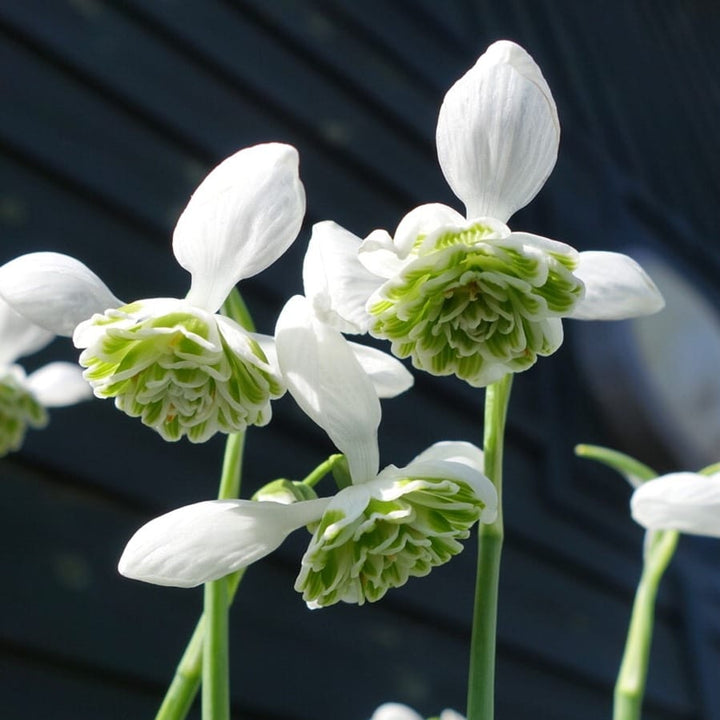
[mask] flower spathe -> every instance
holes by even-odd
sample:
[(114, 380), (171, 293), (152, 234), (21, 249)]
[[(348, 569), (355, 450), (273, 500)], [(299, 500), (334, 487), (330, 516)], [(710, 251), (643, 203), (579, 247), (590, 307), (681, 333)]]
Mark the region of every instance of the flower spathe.
[(633, 519), (648, 530), (675, 530), (690, 534), (720, 537), (720, 472), (708, 474), (685, 472), (674, 472), (645, 482), (634, 490), (631, 500), (631, 512)]
[(291, 146), (272, 142), (241, 150), (218, 165), (198, 187), (178, 221), (173, 238), (173, 251), (179, 263), (191, 273), (191, 287), (185, 299), (155, 298), (126, 303), (116, 298), (100, 279), (79, 261), (56, 253), (35, 253), (19, 257), (0, 268), (0, 294), (20, 313), (40, 325), (60, 334), (72, 335), (88, 380), (98, 398), (114, 398), (118, 408), (158, 431), (164, 439), (173, 441), (185, 436), (192, 442), (203, 442), (218, 432), (241, 432), (247, 425), (264, 425), (271, 419), (271, 401), (283, 395), (285, 388), (279, 372), (265, 351), (270, 340), (251, 333), (217, 311), (238, 281), (255, 275), (281, 256), (297, 236), (305, 213), (305, 195), (298, 173), (298, 152)]
[(54, 362), (44, 366), (29, 375), (15, 361), (22, 356), (33, 353), (48, 344), (55, 337), (52, 333), (35, 325), (16, 313), (5, 303), (0, 300), (0, 457), (21, 447), (28, 427), (43, 428), (48, 422), (47, 408), (71, 405), (92, 397), (90, 387), (82, 378), (80, 368), (73, 364), (64, 362)]
[(414, 366), (437, 375), (453, 374), (475, 386), (486, 386), (506, 374), (530, 368), (539, 356), (551, 355), (563, 342), (562, 318), (617, 319), (656, 312), (664, 305), (659, 291), (637, 263), (621, 253), (579, 252), (563, 243), (527, 233), (513, 232), (505, 225), (512, 214), (532, 200), (553, 169), (557, 155), (560, 131), (554, 99), (541, 72), (530, 56), (513, 42), (501, 41), (493, 44), (474, 66), (448, 91), (440, 111), (436, 136), (440, 166), (453, 191), (466, 206), (466, 216), (442, 204), (423, 205), (406, 214), (392, 237), (384, 230), (374, 231), (363, 241), (331, 222), (315, 225), (304, 270), (306, 292), (317, 312), (343, 331), (367, 332), (391, 342), (394, 354), (411, 359)]
[(284, 307), (276, 326), (276, 351), (288, 389), (303, 410), (325, 430), (347, 459), (352, 483), (331, 497), (287, 503), (286, 494), (281, 502), (224, 501), (222, 505), (212, 502), (182, 508), (147, 524), (129, 542), (120, 565), (121, 573), (142, 580), (185, 587), (223, 576), (275, 549), (287, 534), (307, 524), (314, 532), (295, 585), (310, 607), (321, 607), (341, 601), (356, 603), (378, 600), (389, 589), (403, 584), (409, 577), (424, 575), (459, 552), (474, 522), (493, 522), (497, 511), (497, 493), (482, 471), (483, 458), (481, 450), (466, 442), (437, 442), (402, 469), (391, 465), (379, 472), (377, 433), (381, 411), (376, 391), (350, 344), (335, 330), (319, 320), (306, 299), (296, 295)]

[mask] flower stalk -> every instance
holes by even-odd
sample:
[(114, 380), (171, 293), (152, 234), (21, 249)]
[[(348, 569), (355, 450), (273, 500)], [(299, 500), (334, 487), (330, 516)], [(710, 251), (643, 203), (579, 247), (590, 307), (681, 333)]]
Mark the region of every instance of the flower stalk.
[(478, 552), (468, 686), (467, 715), (468, 720), (491, 720), (494, 716), (494, 691), (497, 615), (500, 564), (504, 532), (502, 508), (502, 470), (505, 426), (513, 376), (509, 374), (497, 382), (487, 387), (485, 402), (484, 447), (485, 475), (492, 481), (498, 496), (498, 512), (496, 522), (478, 525)]
[(636, 592), (625, 649), (614, 693), (614, 705), (613, 720), (640, 720), (642, 703), (645, 690), (652, 639), (656, 596), (661, 579), (676, 549), (679, 533), (673, 529), (662, 531), (650, 531), (643, 570)]

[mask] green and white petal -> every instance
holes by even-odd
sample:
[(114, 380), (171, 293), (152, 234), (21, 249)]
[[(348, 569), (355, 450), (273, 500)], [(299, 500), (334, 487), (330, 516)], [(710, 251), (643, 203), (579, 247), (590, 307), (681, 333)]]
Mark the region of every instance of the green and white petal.
[(79, 261), (66, 255), (50, 252), (39, 252), (20, 256), (0, 267), (0, 295), (20, 314), (35, 324), (55, 334), (71, 337), (76, 326), (92, 315), (123, 304), (92, 271)]
[(486, 218), (476, 221), (467, 221), (461, 226), (444, 226), (424, 237), (420, 237), (402, 272), (386, 282), (369, 300), (368, 309), (374, 320), (370, 328), (371, 335), (392, 341), (392, 353), (401, 358), (410, 357), (415, 367), (437, 375), (454, 375), (479, 388), (496, 381), (507, 373), (523, 371), (532, 366), (538, 357), (552, 354), (562, 342), (561, 317), (569, 314), (584, 292), (583, 284), (573, 273), (578, 254), (567, 245), (524, 233), (510, 233), (503, 224)]
[(375, 480), (346, 488), (332, 498), (319, 523), (302, 561), (302, 567), (295, 586), (310, 607), (324, 607), (340, 601), (359, 604), (380, 599), (389, 589), (403, 585), (409, 578), (427, 575), (432, 568), (445, 563), (462, 550), (461, 540), (468, 538), (472, 526), (480, 519), (489, 523), (496, 514), (497, 496), (489, 480), (464, 462), (426, 460), (412, 463), (406, 468), (387, 467)]
[(275, 550), (291, 532), (318, 519), (327, 504), (327, 500), (313, 500), (289, 504), (240, 500), (218, 500), (197, 503), (180, 508), (154, 519), (139, 529), (129, 541), (120, 559), (118, 567), (120, 573), (127, 577), (158, 585), (181, 587), (192, 587), (223, 577), (256, 561)]
[(427, 236), (439, 233), (441, 228), (457, 228), (467, 226), (468, 220), (455, 210), (445, 205), (438, 203), (431, 203), (419, 206), (405, 215), (397, 227), (393, 240), (395, 251), (398, 257), (404, 260), (420, 245), (420, 241)]
[(530, 202), (544, 184), (556, 162), (560, 132), (556, 106), (549, 88), (539, 68), (525, 50), (510, 41), (499, 41), (490, 46), (469, 71), (453, 85), (446, 95), (440, 110), (436, 137), (440, 166), (453, 192), (466, 204), (468, 218), (490, 216), (506, 222), (512, 214)]
[(394, 398), (411, 388), (414, 382), (414, 378), (401, 362), (391, 355), (372, 347), (351, 342), (350, 346), (356, 358), (369, 377), (379, 398)]
[(373, 714), (370, 720), (424, 720), (419, 714), (407, 706), (399, 703), (385, 703), (379, 706)]
[(162, 298), (139, 301), (95, 316), (77, 328), (74, 339), (77, 346), (84, 349), (78, 362), (86, 369), (84, 375), (98, 397), (115, 399), (116, 406), (132, 417), (140, 417), (143, 423), (155, 429), (168, 441), (175, 441), (186, 435), (191, 442), (204, 442), (218, 432), (233, 433), (242, 431), (249, 425), (266, 425), (271, 417), (270, 401), (281, 396), (286, 390), (276, 368), (271, 365), (254, 337), (230, 319), (209, 313), (182, 300)]
[(45, 409), (28, 388), (24, 370), (18, 365), (4, 367), (0, 369), (0, 457), (20, 448), (26, 434), (28, 427), (41, 428), (47, 424), (48, 416)]
[(653, 314), (661, 310), (665, 304), (663, 297), (653, 281), (636, 261), (624, 254), (598, 251), (579, 252), (579, 261), (574, 273), (585, 285), (585, 295), (577, 304), (570, 315), (573, 319), (590, 320), (617, 320)]
[(338, 331), (317, 319), (307, 299), (301, 296), (294, 296), (286, 304), (278, 318), (275, 335), (278, 360), (289, 391), (302, 410), (317, 424), (322, 427), (339, 450), (347, 456), (353, 483), (362, 483), (376, 476), (379, 464), (377, 433), (381, 415), (380, 404), (372, 382), (356, 358), (349, 344)]
[(297, 237), (305, 213), (305, 195), (298, 171), (298, 153), (294, 147), (278, 143), (269, 143), (243, 149), (228, 158), (210, 172), (197, 189), (179, 219), (173, 237), (173, 251), (180, 265), (191, 273), (192, 283), (187, 298), (189, 302), (210, 312), (218, 310), (235, 284), (241, 279), (251, 277), (269, 266), (282, 255)]
[(636, 522), (649, 530), (676, 530), (691, 534), (720, 537), (720, 472), (709, 476), (686, 472), (678, 472), (669, 474), (647, 481), (635, 490), (631, 499), (631, 513)]
[(54, 338), (55, 334), (36, 325), (18, 313), (9, 305), (0, 298), (0, 366), (9, 365), (19, 358), (37, 351), (46, 346)]
[(88, 383), (83, 377), (81, 368), (74, 363), (57, 361), (44, 366), (28, 376), (26, 386), (36, 399), (40, 403), (45, 407), (62, 407), (76, 404), (85, 400), (89, 400), (93, 395), (92, 389)]
[(365, 307), (368, 299), (381, 283), (381, 279), (367, 270), (360, 261), (358, 255), (361, 239), (333, 222), (325, 221), (314, 225), (303, 264), (303, 275), (304, 291), (318, 318), (345, 333), (366, 333), (370, 320)]

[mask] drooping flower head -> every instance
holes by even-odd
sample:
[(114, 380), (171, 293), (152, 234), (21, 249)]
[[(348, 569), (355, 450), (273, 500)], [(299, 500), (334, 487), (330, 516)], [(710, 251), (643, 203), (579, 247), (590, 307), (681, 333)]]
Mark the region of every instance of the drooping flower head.
[(343, 331), (367, 332), (391, 342), (394, 355), (411, 358), (414, 366), (436, 375), (454, 375), (475, 386), (486, 386), (508, 373), (523, 371), (558, 348), (563, 340), (562, 318), (616, 319), (655, 312), (664, 304), (652, 281), (631, 258), (618, 253), (579, 252), (566, 244), (527, 233), (511, 232), (506, 223), (512, 214), (532, 200), (550, 175), (557, 157), (560, 131), (555, 101), (539, 68), (524, 50), (512, 42), (502, 41), (492, 44), (472, 68), (448, 91), (440, 110), (436, 137), (440, 166), (452, 190), (466, 206), (466, 216), (442, 204), (421, 205), (403, 218), (392, 237), (384, 230), (374, 231), (363, 241), (333, 223), (319, 223), (314, 229), (305, 267), (306, 291), (317, 311)]
[[(344, 339), (340, 333), (318, 319), (306, 299), (297, 295), (286, 304), (276, 324), (276, 352), (290, 393), (310, 418), (323, 428), (347, 460), (351, 484), (330, 498), (275, 502), (232, 501), (201, 503), (183, 508), (149, 522), (129, 542), (120, 564), (120, 572), (131, 577), (161, 584), (193, 586), (225, 575), (274, 550), (291, 530), (310, 524), (313, 534), (295, 585), (310, 607), (326, 606), (341, 601), (359, 604), (381, 598), (389, 589), (404, 584), (410, 577), (426, 575), (433, 567), (445, 563), (462, 549), (461, 542), (476, 522), (493, 522), (497, 511), (496, 488), (484, 475), (482, 451), (467, 442), (437, 442), (402, 469), (392, 465), (379, 472), (377, 433), (381, 414), (377, 391), (362, 365), (365, 354)], [(389, 376), (396, 375), (396, 389), (406, 385), (405, 374), (385, 363), (382, 385), (390, 387)], [(375, 368), (381, 362), (374, 356)]]
[[(397, 703), (384, 703), (376, 709), (370, 720), (424, 720), (419, 714), (409, 707), (403, 704)], [(452, 710), (447, 709), (442, 711), (439, 717), (433, 720), (466, 720), (460, 714)]]
[(89, 387), (82, 378), (80, 368), (73, 364), (64, 362), (53, 362), (28, 375), (16, 361), (21, 357), (40, 350), (55, 337), (52, 333), (31, 323), (0, 299), (0, 457), (21, 447), (28, 427), (43, 428), (48, 422), (47, 408), (71, 405), (93, 396)]
[(304, 189), (299, 179), (297, 150), (288, 145), (273, 143), (243, 149), (217, 166), (198, 187), (178, 221), (173, 238), (173, 250), (179, 264), (191, 273), (191, 287), (185, 299), (155, 298), (126, 303), (116, 298), (97, 276), (76, 259), (54, 253), (37, 253), (21, 256), (0, 268), (0, 294), (30, 320), (59, 334), (71, 335), (81, 352), (79, 363), (86, 368), (84, 375), (98, 397), (115, 399), (115, 406), (158, 431), (164, 439), (174, 441), (186, 435), (192, 442), (204, 442), (217, 432), (239, 432), (249, 425), (265, 425), (271, 418), (270, 401), (283, 395), (285, 388), (278, 370), (270, 362), (263, 347), (270, 339), (257, 336), (217, 312), (236, 283), (263, 270), (283, 254), (298, 234), (305, 211)]

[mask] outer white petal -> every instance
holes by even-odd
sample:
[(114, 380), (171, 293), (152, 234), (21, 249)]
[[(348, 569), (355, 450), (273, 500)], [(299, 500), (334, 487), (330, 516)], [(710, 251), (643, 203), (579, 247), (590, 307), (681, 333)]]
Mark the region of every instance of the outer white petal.
[(173, 251), (180, 265), (191, 273), (192, 283), (187, 300), (213, 313), (219, 308), (235, 284), (242, 278), (251, 277), (269, 266), (285, 252), (299, 233), (305, 210), (305, 192), (298, 173), (298, 153), (292, 146), (276, 143), (269, 143), (240, 150), (217, 166), (198, 187), (179, 219), (173, 236)]
[(320, 499), (287, 504), (241, 500), (206, 501), (183, 507), (154, 519), (139, 529), (129, 541), (119, 562), (118, 568), (121, 575), (154, 584), (181, 587), (191, 587), (220, 578), (252, 563), (276, 549), (290, 532), (321, 517), (328, 500)]
[(634, 491), (631, 501), (631, 509), (632, 517), (645, 528), (652, 530), (672, 529), (687, 533), (720, 537), (720, 474), (708, 476), (685, 472), (679, 472), (662, 476), (644, 483)]
[(39, 369), (28, 376), (27, 381), (27, 387), (39, 402), (46, 407), (59, 407), (71, 405), (90, 399), (93, 395), (92, 388), (82, 376), (82, 368), (74, 363), (64, 362), (53, 362)]
[(575, 307), (570, 317), (585, 320), (616, 320), (652, 314), (662, 309), (665, 303), (660, 291), (638, 263), (628, 256), (618, 253), (595, 251), (579, 252), (578, 266), (573, 273), (585, 283), (585, 295)]
[(493, 44), (471, 69), (453, 85), (446, 95), (440, 110), (436, 136), (439, 161), (446, 179), (454, 192), (466, 205), (468, 217), (492, 216), (504, 222), (516, 211), (529, 203), (545, 182), (556, 162), (560, 131), (556, 107), (551, 92), (539, 68), (525, 50), (510, 41), (500, 41)]
[(369, 376), (379, 398), (392, 398), (408, 390), (414, 384), (414, 377), (400, 361), (387, 353), (372, 347), (350, 342), (350, 346), (356, 358), (364, 370)]
[[(469, 485), (485, 506), (480, 517), (480, 523), (492, 523), (497, 518), (498, 500), (496, 488), (482, 470), (482, 452), (470, 444), (462, 442), (448, 442), (434, 444), (403, 468), (392, 466), (385, 467), (378, 477), (378, 483), (382, 484), (389, 478), (442, 478), (461, 481)], [(402, 492), (402, 488), (398, 488), (398, 492)], [(389, 494), (386, 499), (392, 499)]]
[(377, 430), (381, 416), (380, 403), (369, 377), (361, 367), (348, 343), (338, 331), (316, 319), (307, 299), (301, 296), (293, 296), (284, 307), (278, 319), (275, 334), (278, 359), (289, 390), (300, 407), (313, 421), (323, 428), (339, 450), (347, 456), (353, 483), (361, 483), (373, 479), (377, 473), (379, 461)]
[(439, 720), (465, 720), (464, 716), (461, 715), (454, 710), (446, 709), (441, 714)]
[(406, 705), (395, 703), (385, 703), (379, 706), (372, 716), (370, 720), (424, 720), (421, 716)]
[(367, 270), (360, 261), (358, 255), (361, 239), (333, 222), (325, 221), (314, 225), (303, 264), (303, 278), (305, 295), (311, 303), (317, 316), (340, 331), (348, 333), (366, 333), (370, 323), (370, 317), (364, 308), (368, 298), (382, 283), (382, 279)]
[(80, 261), (66, 255), (49, 252), (40, 252), (20, 256), (0, 267), (0, 295), (19, 313), (32, 322), (56, 334), (70, 337), (78, 324), (94, 315), (124, 304), (121, 300), (117, 299), (100, 279)]
[(12, 364), (18, 358), (33, 353), (46, 345), (55, 337), (53, 333), (38, 326), (16, 312), (5, 302), (0, 298), (0, 366)]

